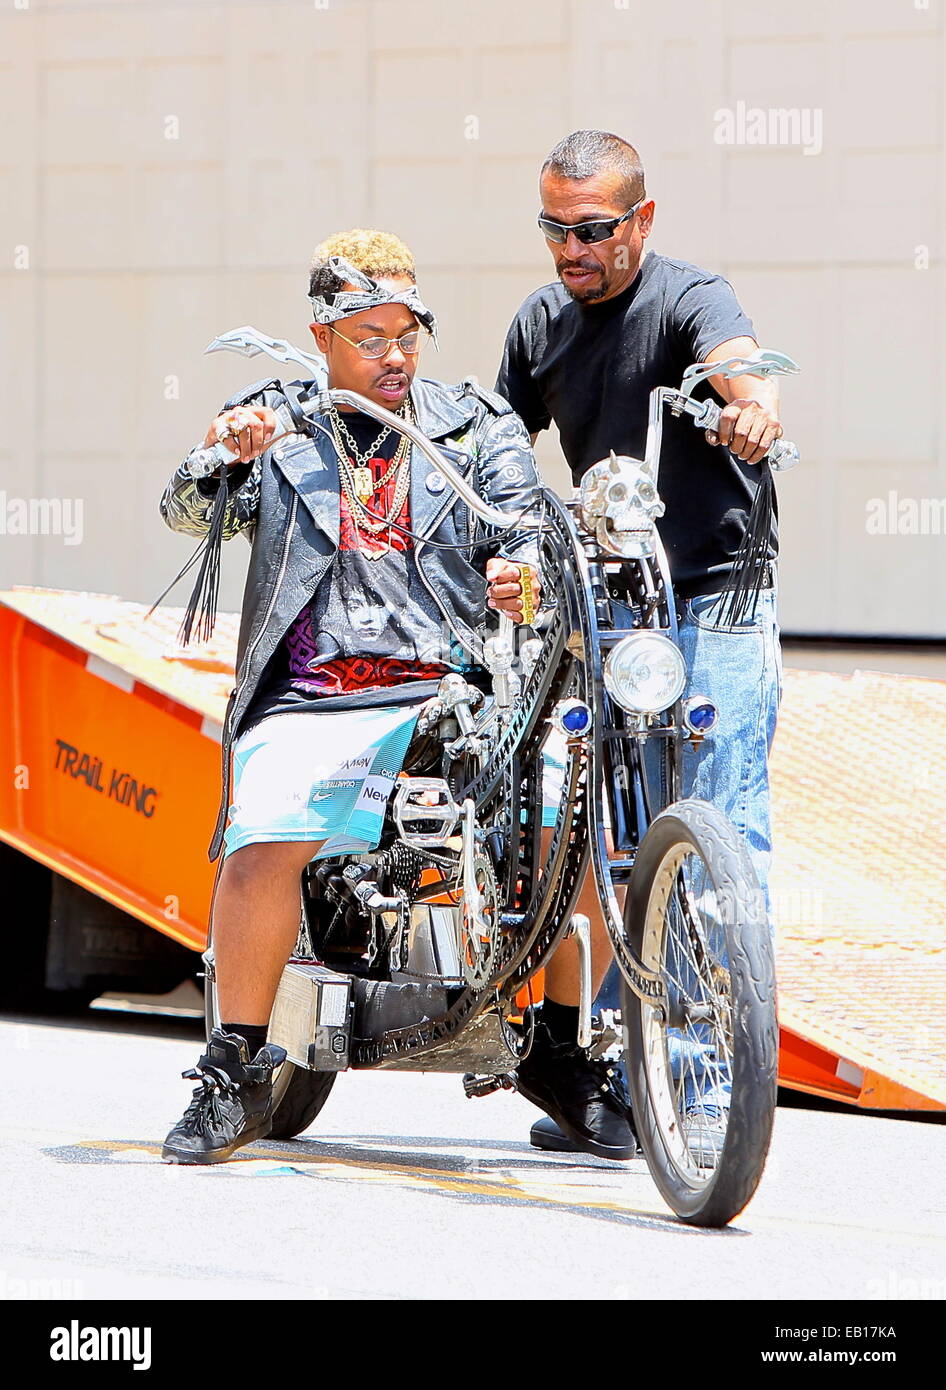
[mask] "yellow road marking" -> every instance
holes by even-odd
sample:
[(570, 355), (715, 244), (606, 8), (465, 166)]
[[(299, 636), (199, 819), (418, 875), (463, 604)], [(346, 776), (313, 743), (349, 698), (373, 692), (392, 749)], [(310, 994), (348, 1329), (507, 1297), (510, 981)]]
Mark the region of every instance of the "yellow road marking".
[[(199, 1165), (203, 1167), (226, 1167), (230, 1173), (238, 1172), (241, 1165), (266, 1159), (290, 1167), (338, 1180), (356, 1175), (364, 1180), (467, 1195), (476, 1195), (528, 1203), (540, 1203), (566, 1208), (578, 1208), (621, 1214), (661, 1218), (675, 1225), (675, 1218), (662, 1206), (600, 1199), (589, 1196), (590, 1184), (558, 1183), (548, 1174), (549, 1187), (544, 1187), (540, 1176), (525, 1182), (506, 1173), (472, 1177), (459, 1173), (445, 1174), (442, 1170), (418, 1165), (409, 1166), (377, 1160), (336, 1156), (320, 1158), (272, 1149), (258, 1143), (242, 1159), (234, 1158), (224, 1165)], [(160, 1156), (161, 1146), (122, 1141), (82, 1140), (71, 1147), (86, 1149), (98, 1149), (110, 1153), (132, 1151)]]

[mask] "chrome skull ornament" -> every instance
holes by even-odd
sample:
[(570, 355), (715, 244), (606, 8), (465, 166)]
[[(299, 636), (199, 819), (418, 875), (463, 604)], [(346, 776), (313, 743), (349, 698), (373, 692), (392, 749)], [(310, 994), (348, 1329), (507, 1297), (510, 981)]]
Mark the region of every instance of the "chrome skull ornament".
[(654, 554), (654, 530), (656, 518), (663, 515), (665, 509), (652, 479), (643, 462), (628, 456), (616, 456), (613, 451), (609, 458), (594, 465), (582, 478), (579, 496), (580, 518), (588, 531), (592, 533), (603, 550), (625, 558), (638, 558)]

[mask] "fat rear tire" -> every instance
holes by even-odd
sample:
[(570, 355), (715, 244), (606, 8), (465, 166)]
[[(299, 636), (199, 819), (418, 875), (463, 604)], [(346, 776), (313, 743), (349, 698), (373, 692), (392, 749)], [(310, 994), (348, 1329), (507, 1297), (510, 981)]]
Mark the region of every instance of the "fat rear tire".
[[(338, 1072), (321, 1072), (311, 1071), (286, 1060), (273, 1074), (274, 1107), (272, 1129), (267, 1137), (278, 1140), (289, 1140), (304, 1132), (314, 1121), (321, 1111), (335, 1082)], [(212, 968), (207, 970), (205, 981), (205, 1031), (208, 1039), (213, 1028), (217, 1026), (216, 993)]]
[(338, 1072), (316, 1072), (301, 1068), (287, 1062), (283, 1065), (291, 1069), (291, 1074), (285, 1090), (275, 1109), (270, 1139), (288, 1140), (304, 1132), (314, 1121), (321, 1111), (335, 1082)]

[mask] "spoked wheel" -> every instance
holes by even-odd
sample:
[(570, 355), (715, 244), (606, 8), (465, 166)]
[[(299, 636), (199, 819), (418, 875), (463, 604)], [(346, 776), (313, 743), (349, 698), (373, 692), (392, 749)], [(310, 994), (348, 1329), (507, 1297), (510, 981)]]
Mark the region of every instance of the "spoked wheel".
[[(314, 1121), (323, 1107), (334, 1084), (337, 1073), (311, 1071), (287, 1061), (273, 1071), (273, 1122), (269, 1137), (278, 1140), (288, 1140), (304, 1132)], [(218, 1025), (218, 1013), (215, 974), (212, 964), (208, 962), (205, 980), (205, 1031), (208, 1039), (213, 1028)]]
[(654, 1180), (673, 1212), (689, 1223), (718, 1228), (733, 1219), (750, 1200), (760, 1180), (769, 1145), (776, 1101), (778, 1046), (774, 955), (761, 891), (746, 850), (729, 821), (708, 802), (688, 800), (675, 803), (654, 820), (643, 840), (629, 887), (624, 918), (630, 944), (647, 970), (663, 978), (667, 1004), (643, 1000), (624, 980), (622, 1006), (628, 1075), (638, 1135)]

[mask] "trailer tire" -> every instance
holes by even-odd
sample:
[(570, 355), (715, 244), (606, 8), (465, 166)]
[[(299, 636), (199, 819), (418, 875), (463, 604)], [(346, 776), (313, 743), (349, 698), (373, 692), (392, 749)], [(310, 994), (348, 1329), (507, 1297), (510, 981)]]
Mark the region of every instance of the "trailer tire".
[(53, 874), (49, 868), (4, 842), (0, 842), (0, 877), (4, 883), (9, 926), (5, 934), (3, 968), (0, 978), (0, 1009), (17, 1012), (67, 1014), (84, 1010), (101, 991), (94, 989), (79, 988), (56, 990), (46, 988), (46, 967)]

